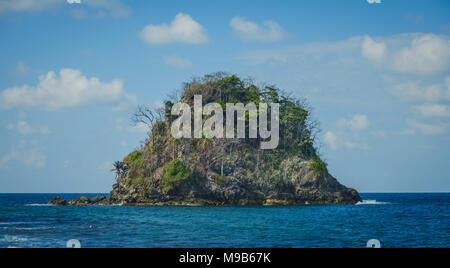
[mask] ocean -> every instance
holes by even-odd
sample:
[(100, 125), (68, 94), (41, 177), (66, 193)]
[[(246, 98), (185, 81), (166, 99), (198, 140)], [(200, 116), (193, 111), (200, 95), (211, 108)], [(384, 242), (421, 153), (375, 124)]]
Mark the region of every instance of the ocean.
[(364, 248), (369, 240), (377, 239), (384, 248), (415, 247), (450, 247), (450, 193), (420, 194), (376, 194), (360, 194), (365, 201), (357, 205), (303, 206), (223, 207), (93, 207), (54, 207), (45, 205), (51, 197), (57, 195), (67, 199), (82, 196), (79, 194), (0, 194), (0, 248), (14, 247), (25, 248), (64, 248), (70, 240), (78, 241), (83, 248), (114, 247), (160, 247), (167, 248), (182, 247), (193, 248), (230, 247), (234, 248), (269, 247), (284, 248), (325, 247), (338, 248), (343, 247)]

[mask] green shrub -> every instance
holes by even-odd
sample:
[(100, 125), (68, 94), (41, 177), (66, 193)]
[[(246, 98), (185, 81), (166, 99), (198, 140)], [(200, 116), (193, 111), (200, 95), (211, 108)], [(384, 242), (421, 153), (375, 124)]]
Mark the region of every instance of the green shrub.
[(124, 162), (125, 162), (131, 165), (135, 166), (139, 166), (140, 163), (141, 165), (143, 161), (142, 152), (138, 151), (135, 151), (129, 154), (129, 155), (125, 157)]
[(321, 175), (328, 175), (328, 173), (327, 164), (319, 158), (318, 157), (313, 159), (310, 165), (310, 167)]
[(221, 184), (225, 182), (225, 177), (223, 176), (214, 176), (211, 178), (217, 182), (217, 183)]
[(189, 157), (198, 157), (199, 155), (199, 153), (197, 152), (191, 152), (189, 155)]
[(171, 184), (184, 180), (188, 179), (192, 174), (192, 172), (189, 167), (188, 167), (181, 161), (177, 159), (175, 159), (166, 165), (163, 170), (163, 182), (166, 184)]

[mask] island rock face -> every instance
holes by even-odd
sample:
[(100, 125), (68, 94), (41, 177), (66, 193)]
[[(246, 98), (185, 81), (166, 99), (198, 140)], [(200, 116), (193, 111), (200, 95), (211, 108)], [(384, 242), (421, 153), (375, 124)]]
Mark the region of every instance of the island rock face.
[[(285, 96), (275, 87), (258, 87), (237, 77), (220, 74), (214, 74), (185, 84), (181, 98), (166, 102), (166, 108), (161, 111), (155, 111), (141, 107), (134, 118), (136, 122), (148, 124), (152, 131), (142, 147), (113, 165), (118, 179), (109, 196), (98, 196), (94, 198), (81, 197), (71, 201), (67, 201), (57, 197), (50, 200), (49, 204), (61, 206), (108, 205), (148, 206), (153, 205), (295, 205), (320, 204), (354, 204), (362, 200), (356, 190), (341, 185), (327, 170), (327, 165), (320, 159), (314, 146), (313, 127), (309, 118), (309, 112), (301, 101)], [(175, 101), (185, 102), (193, 107), (194, 95), (202, 95), (203, 105), (210, 103), (218, 103), (225, 108), (225, 103), (280, 103), (280, 144), (275, 150), (261, 150), (260, 145), (261, 139), (184, 139), (175, 139), (171, 134), (171, 124), (177, 117), (171, 116), (171, 109)], [(203, 122), (208, 119), (203, 116)]]

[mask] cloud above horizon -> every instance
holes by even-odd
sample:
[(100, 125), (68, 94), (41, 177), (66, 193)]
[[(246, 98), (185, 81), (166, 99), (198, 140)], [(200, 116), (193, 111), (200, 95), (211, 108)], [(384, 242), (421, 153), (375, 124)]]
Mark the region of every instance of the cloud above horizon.
[(174, 43), (201, 44), (207, 43), (209, 40), (207, 33), (203, 26), (193, 19), (188, 14), (178, 13), (170, 24), (154, 25), (148, 25), (141, 31), (140, 36), (147, 44), (154, 45), (158, 45)]
[[(450, 42), (450, 36), (425, 33), (402, 34), (380, 37), (372, 37), (367, 35), (352, 37), (346, 40), (335, 42), (310, 43), (294, 46), (254, 50), (238, 55), (237, 59), (251, 67), (265, 70), (258, 75), (267, 79), (283, 82), (283, 87), (295, 89), (310, 98), (316, 98), (317, 102), (340, 103), (345, 104), (342, 109), (349, 105), (360, 106), (362, 100), (366, 100), (383, 97), (384, 102), (397, 107), (397, 114), (393, 114), (389, 120), (402, 120), (407, 133), (434, 134), (445, 134), (450, 123), (447, 116), (450, 105)], [(340, 147), (340, 132), (332, 130), (325, 137), (331, 147)], [(360, 122), (362, 127), (365, 120), (354, 121), (359, 118), (340, 120), (341, 124), (354, 129)], [(385, 130), (376, 129), (372, 130), (395, 133), (401, 131), (397, 129)], [(423, 117), (433, 118), (432, 122), (422, 123)]]
[(414, 75), (432, 75), (449, 70), (450, 66), (450, 38), (443, 36), (439, 36), (432, 34), (405, 34), (386, 38), (378, 38), (375, 40), (368, 36), (364, 37), (361, 50), (363, 57), (371, 61), (375, 64), (384, 66), (393, 72)]
[(265, 42), (279, 42), (289, 36), (284, 29), (276, 22), (271, 20), (265, 20), (262, 26), (254, 22), (246, 20), (245, 18), (239, 17), (235, 17), (230, 21), (230, 25), (232, 28), (233, 34), (239, 38), (244, 41)]
[(128, 93), (123, 89), (123, 80), (117, 79), (110, 82), (101, 82), (98, 78), (94, 77), (89, 78), (83, 75), (80, 70), (70, 69), (63, 69), (58, 73), (51, 71), (46, 74), (39, 77), (39, 83), (35, 86), (24, 85), (8, 88), (0, 92), (0, 108), (8, 110), (14, 108), (34, 108), (52, 111), (91, 104), (108, 104), (122, 106), (126, 103), (132, 103), (136, 102), (136, 96)]
[(353, 130), (364, 130), (368, 128), (370, 124), (368, 119), (366, 115), (363, 115), (357, 114), (355, 115), (349, 119), (340, 119), (338, 122), (339, 126), (342, 128), (349, 128)]
[(0, 157), (0, 168), (5, 168), (8, 164), (8, 168), (11, 162), (17, 162), (26, 165), (26, 166), (39, 169), (45, 167), (46, 165), (47, 156), (43, 152), (44, 148), (37, 143), (39, 142), (33, 141), (20, 141), (18, 145), (13, 145), (8, 153)]
[(370, 125), (370, 122), (367, 115), (359, 114), (355, 114), (355, 115), (345, 118), (338, 119), (336, 125), (333, 129), (326, 132), (324, 136), (324, 142), (334, 150), (341, 148), (350, 149), (358, 149), (367, 150), (369, 147), (363, 139), (364, 135), (362, 137), (361, 132), (368, 129)]
[[(123, 4), (121, 0), (84, 0), (78, 4), (75, 3), (70, 5), (76, 5), (78, 11), (72, 14), (80, 18), (89, 15), (85, 8), (95, 11), (95, 17), (104, 17), (108, 16), (115, 17), (128, 17), (132, 12), (131, 8)], [(0, 15), (9, 12), (39, 12), (53, 8), (57, 8), (69, 4), (66, 0), (2, 0), (0, 3)]]

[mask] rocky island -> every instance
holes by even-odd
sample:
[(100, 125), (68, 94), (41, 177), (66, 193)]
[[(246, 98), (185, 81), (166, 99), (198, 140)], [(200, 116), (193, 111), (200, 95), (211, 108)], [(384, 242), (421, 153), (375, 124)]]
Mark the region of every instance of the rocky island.
[[(114, 164), (117, 181), (109, 196), (98, 196), (94, 198), (82, 197), (69, 201), (56, 197), (51, 199), (48, 204), (62, 206), (109, 205), (144, 206), (171, 205), (208, 205), (212, 206), (227, 205), (296, 205), (319, 204), (354, 204), (362, 200), (356, 190), (341, 185), (328, 171), (326, 162), (322, 161), (314, 145), (315, 125), (305, 102), (285, 93), (274, 86), (256, 86), (252, 81), (241, 79), (234, 75), (216, 73), (183, 84), (182, 90), (165, 103), (165, 108), (155, 109), (140, 107), (133, 118), (135, 123), (146, 124), (150, 131), (147, 139), (140, 148)], [(217, 103), (225, 108), (227, 103), (257, 103), (279, 103), (279, 146), (272, 150), (262, 150), (259, 145), (263, 138), (234, 138), (228, 139), (208, 138), (204, 135), (200, 138), (174, 138), (171, 134), (171, 125), (176, 118), (171, 112), (175, 103), (180, 102), (194, 105), (194, 96), (202, 95), (202, 103)], [(250, 129), (248, 112), (244, 120), (246, 129)], [(208, 118), (203, 116), (203, 123)]]

